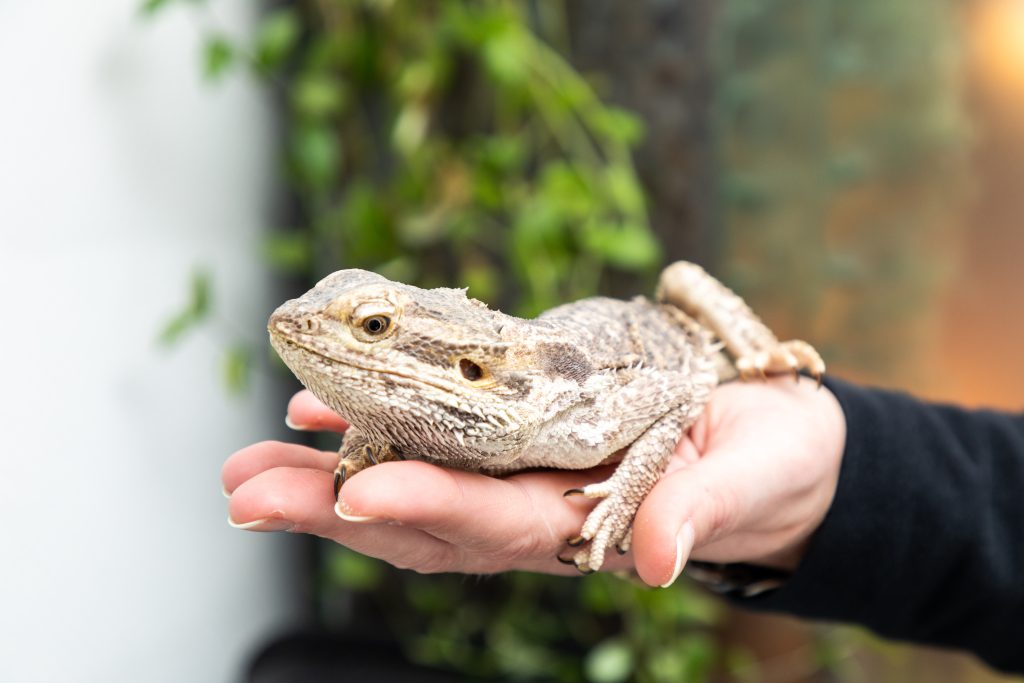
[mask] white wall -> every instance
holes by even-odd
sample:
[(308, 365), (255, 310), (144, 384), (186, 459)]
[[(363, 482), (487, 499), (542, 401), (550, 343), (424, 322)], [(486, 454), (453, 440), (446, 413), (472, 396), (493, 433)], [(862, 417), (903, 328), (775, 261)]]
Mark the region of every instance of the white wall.
[[(203, 29), (187, 7), (175, 7), (153, 21), (141, 21), (136, 11), (141, 0), (0, 1), (0, 461), (0, 681), (230, 681), (252, 646), (294, 617), (293, 538), (243, 533), (228, 527), (218, 474), (225, 456), (246, 443), (278, 434), (285, 407), (262, 376), (242, 400), (224, 396), (217, 362), (224, 341), (240, 330), (262, 341), (264, 320), (273, 303), (258, 256), (257, 235), (269, 225), (275, 175), (270, 110), (258, 87), (241, 77), (215, 88), (200, 79), (198, 42)], [(159, 326), (184, 300), (190, 266), (207, 264), (215, 275), (217, 303), (228, 323), (191, 338), (178, 349), (163, 352), (154, 342)], [(214, 3), (216, 22), (236, 32), (251, 24), (257, 2)]]

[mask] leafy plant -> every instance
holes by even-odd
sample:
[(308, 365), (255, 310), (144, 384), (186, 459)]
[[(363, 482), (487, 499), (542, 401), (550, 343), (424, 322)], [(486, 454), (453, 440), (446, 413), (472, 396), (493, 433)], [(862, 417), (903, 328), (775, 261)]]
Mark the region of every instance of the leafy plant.
[[(533, 16), (530, 2), (478, 1), (327, 0), (278, 6), (264, 16), (250, 43), (230, 39), (220, 30), (210, 31), (202, 54), (204, 75), (215, 81), (243, 68), (274, 88), (284, 109), (283, 173), (297, 202), (292, 224), (270, 236), (264, 246), (268, 265), (310, 283), (340, 267), (364, 267), (419, 286), (468, 285), (472, 296), (523, 315), (533, 315), (556, 304), (597, 293), (606, 274), (616, 270), (652, 276), (662, 256), (648, 225), (644, 196), (633, 167), (629, 148), (640, 140), (644, 128), (632, 114), (602, 102), (590, 85), (543, 36), (565, 32), (556, 12)], [(569, 580), (523, 574), (492, 577), (476, 584), (451, 575), (426, 577), (399, 572), (338, 547), (325, 548), (324, 600), (337, 589), (360, 595), (363, 608), (391, 616), (387, 626), (414, 660), (474, 675), (597, 681), (699, 679), (710, 667), (714, 645), (709, 632), (718, 611), (711, 601), (682, 589), (654, 592), (608, 575)], [(172, 325), (176, 336), (202, 319), (209, 306), (196, 314), (192, 306)], [(236, 352), (227, 366), (236, 382), (247, 355)], [(168, 3), (147, 3), (150, 11)]]

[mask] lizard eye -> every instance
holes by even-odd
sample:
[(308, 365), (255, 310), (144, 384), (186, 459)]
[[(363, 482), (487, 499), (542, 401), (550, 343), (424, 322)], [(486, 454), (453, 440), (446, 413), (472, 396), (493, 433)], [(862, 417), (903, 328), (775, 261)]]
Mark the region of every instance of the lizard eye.
[(467, 359), (464, 358), (459, 361), (459, 369), (464, 378), (470, 381), (476, 381), (482, 378), (484, 374), (483, 369), (477, 364)]
[(390, 325), (390, 318), (382, 315), (376, 315), (367, 318), (363, 321), (362, 326), (363, 330), (368, 334), (374, 336), (380, 335), (387, 331)]

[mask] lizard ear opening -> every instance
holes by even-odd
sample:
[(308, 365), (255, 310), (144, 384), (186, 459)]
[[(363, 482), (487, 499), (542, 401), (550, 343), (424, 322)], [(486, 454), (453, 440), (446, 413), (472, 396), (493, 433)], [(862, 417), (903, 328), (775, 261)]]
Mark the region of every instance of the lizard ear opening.
[(485, 375), (485, 371), (481, 366), (468, 359), (464, 358), (459, 360), (459, 368), (463, 377), (471, 382), (481, 380)]

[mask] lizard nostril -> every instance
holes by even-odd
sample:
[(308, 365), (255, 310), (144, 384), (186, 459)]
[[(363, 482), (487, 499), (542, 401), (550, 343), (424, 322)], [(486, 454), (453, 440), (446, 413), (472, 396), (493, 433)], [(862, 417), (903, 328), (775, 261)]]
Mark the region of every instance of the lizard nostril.
[(320, 328), (320, 323), (318, 319), (314, 318), (305, 318), (298, 321), (298, 327), (303, 333), (310, 334), (315, 334), (319, 332)]

